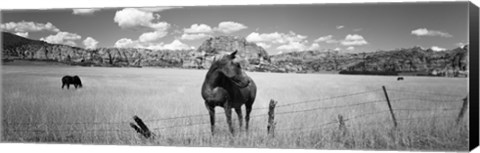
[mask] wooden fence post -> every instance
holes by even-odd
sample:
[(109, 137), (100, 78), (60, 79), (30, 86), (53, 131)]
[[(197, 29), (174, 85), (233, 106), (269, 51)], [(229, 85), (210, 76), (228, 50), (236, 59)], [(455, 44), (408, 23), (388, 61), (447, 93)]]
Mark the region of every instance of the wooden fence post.
[(347, 130), (345, 124), (345, 120), (343, 116), (339, 114), (338, 113), (338, 117), (339, 129), (340, 131), (342, 136), (346, 136), (345, 135), (347, 131), (345, 130)]
[(466, 109), (468, 106), (469, 101), (468, 98), (468, 94), (463, 100), (463, 104), (458, 116), (456, 120), (457, 124), (458, 124), (463, 117), (465, 113)]
[(384, 92), (386, 99), (390, 112), (394, 125), (394, 127), (397, 127), (397, 122), (393, 111), (391, 105), (388, 95), (387, 91), (386, 90), (385, 86), (382, 86), (382, 88)]
[(338, 116), (339, 128), (341, 130), (345, 128), (345, 124), (343, 116), (339, 114)]
[(268, 119), (267, 131), (268, 135), (274, 136), (275, 128), (276, 122), (275, 124), (274, 118), (275, 114), (274, 113), (275, 107), (277, 103), (277, 102), (272, 99), (269, 104)]
[(133, 117), (134, 121), (138, 124), (138, 126), (134, 123), (130, 123), (130, 126), (136, 131), (142, 135), (146, 138), (150, 138), (152, 135), (152, 133), (142, 120), (137, 116), (135, 116)]

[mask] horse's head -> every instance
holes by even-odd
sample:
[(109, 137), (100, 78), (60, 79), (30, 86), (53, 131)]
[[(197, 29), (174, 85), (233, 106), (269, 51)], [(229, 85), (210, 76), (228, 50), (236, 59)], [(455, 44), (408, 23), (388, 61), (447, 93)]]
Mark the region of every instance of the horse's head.
[(237, 53), (237, 50), (230, 54), (223, 56), (219, 59), (215, 59), (214, 64), (217, 70), (221, 73), (231, 81), (237, 86), (241, 88), (248, 86), (250, 82), (248, 76), (243, 72), (242, 71), (240, 64), (235, 58)]
[(73, 83), (76, 84), (81, 88), (82, 88), (82, 83), (80, 78), (78, 78), (80, 77), (76, 75), (74, 76), (73, 77)]

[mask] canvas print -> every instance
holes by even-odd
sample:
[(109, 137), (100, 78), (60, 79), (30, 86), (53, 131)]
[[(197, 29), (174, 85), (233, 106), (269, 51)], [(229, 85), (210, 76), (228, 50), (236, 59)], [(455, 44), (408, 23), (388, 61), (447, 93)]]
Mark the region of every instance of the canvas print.
[(288, 5), (186, 6), (157, 6), (110, 8), (76, 8), (21, 10), (1, 10), (2, 58), (1, 141), (13, 143), (46, 143), (225, 147), (318, 149), (381, 150), (468, 151), (470, 142), (468, 83), (470, 74), (469, 57), (469, 2), (421, 2), (413, 3), (308, 4)]

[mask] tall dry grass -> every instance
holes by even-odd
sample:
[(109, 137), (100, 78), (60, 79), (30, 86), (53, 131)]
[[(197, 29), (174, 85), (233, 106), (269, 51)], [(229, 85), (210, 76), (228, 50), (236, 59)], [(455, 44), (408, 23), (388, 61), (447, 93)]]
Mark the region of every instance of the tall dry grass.
[[(451, 150), (464, 151), (468, 149), (469, 136), (468, 115), (457, 126), (454, 121), (462, 104), (461, 99), (467, 95), (467, 80), (463, 78), (406, 77), (404, 81), (396, 81), (396, 77), (376, 76), (355, 76), (324, 74), (300, 74), (248, 73), (255, 81), (258, 87), (257, 97), (252, 114), (251, 129), (247, 132), (238, 128), (235, 114), (234, 121), (237, 134), (231, 136), (227, 129), (224, 114), (217, 115), (217, 133), (213, 137), (209, 132), (208, 116), (201, 116), (168, 120), (154, 120), (158, 119), (207, 113), (200, 95), (200, 89), (206, 70), (189, 70), (146, 68), (99, 68), (52, 66), (21, 66), (9, 65), (2, 68), (2, 132), (3, 140), (11, 142), (78, 143), (93, 144), (171, 145), (180, 146), (249, 147), (285, 148), (407, 150)], [(140, 116), (155, 133), (156, 137), (150, 140), (143, 139), (130, 128), (128, 124), (134, 115)], [(277, 130), (274, 137), (268, 136), (266, 132), (267, 109), (261, 109), (267, 107), (270, 99), (274, 99), (279, 102), (276, 111)], [(79, 74), (84, 84), (84, 88), (73, 90), (62, 90), (60, 79), (63, 75)], [(399, 126), (394, 128), (381, 86), (386, 85)], [(341, 130), (336, 122), (338, 114), (348, 118), (356, 117), (345, 122), (345, 128)], [(363, 91), (367, 93), (346, 96), (341, 96)], [(222, 108), (216, 108), (217, 113), (223, 112)], [(345, 106), (336, 108), (326, 109), (326, 107)]]

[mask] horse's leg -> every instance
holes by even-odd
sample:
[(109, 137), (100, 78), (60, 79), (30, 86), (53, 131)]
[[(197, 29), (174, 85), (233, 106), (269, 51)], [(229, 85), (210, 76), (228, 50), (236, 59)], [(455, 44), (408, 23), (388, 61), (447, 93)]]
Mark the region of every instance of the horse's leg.
[(232, 118), (231, 116), (232, 112), (232, 108), (228, 105), (228, 101), (225, 105), (227, 106), (224, 107), (227, 121), (228, 126), (230, 131), (233, 136), (234, 132), (232, 125)]
[(215, 111), (214, 106), (211, 106), (207, 104), (207, 101), (205, 104), (207, 109), (209, 113), (210, 118), (211, 130), (211, 134), (214, 135), (215, 125)]
[(235, 112), (236, 112), (238, 117), (239, 125), (240, 128), (238, 129), (241, 129), (243, 125), (243, 117), (241, 107), (239, 108), (235, 108)]
[(65, 85), (65, 83), (62, 83), (62, 87), (61, 88), (63, 89)]
[(249, 125), (250, 115), (252, 108), (252, 106), (250, 105), (246, 105), (246, 114), (245, 118), (246, 122), (245, 120), (246, 124), (246, 130), (248, 133)]
[(67, 83), (67, 89), (69, 89), (70, 84)]

